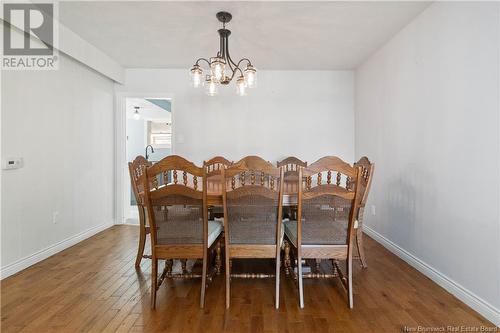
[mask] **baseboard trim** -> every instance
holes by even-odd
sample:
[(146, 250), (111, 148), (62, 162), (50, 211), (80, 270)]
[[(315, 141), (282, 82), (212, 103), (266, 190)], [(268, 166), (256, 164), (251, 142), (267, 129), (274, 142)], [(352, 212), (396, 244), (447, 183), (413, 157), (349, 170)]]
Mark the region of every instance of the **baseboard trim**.
[(440, 286), (453, 295), (497, 326), (500, 326), (500, 309), (498, 309), (483, 299), (437, 270), (426, 263), (379, 233), (366, 225), (364, 225), (363, 230), (366, 234), (382, 245), (391, 252), (428, 277)]
[(100, 232), (113, 226), (114, 222), (112, 222), (90, 228), (82, 232), (67, 238), (61, 241), (47, 247), (30, 255), (18, 260), (13, 263), (1, 267), (0, 272), (0, 280), (12, 275), (33, 265), (49, 257), (74, 245)]
[[(128, 218), (126, 219), (125, 219), (123, 223), (120, 224), (123, 225), (127, 225), (138, 226), (140, 225), (138, 219), (137, 220), (129, 218)], [(128, 221), (133, 220), (137, 222), (138, 223), (132, 223)]]
[(139, 227), (141, 225), (138, 224), (126, 222), (122, 223), (121, 225), (135, 226)]

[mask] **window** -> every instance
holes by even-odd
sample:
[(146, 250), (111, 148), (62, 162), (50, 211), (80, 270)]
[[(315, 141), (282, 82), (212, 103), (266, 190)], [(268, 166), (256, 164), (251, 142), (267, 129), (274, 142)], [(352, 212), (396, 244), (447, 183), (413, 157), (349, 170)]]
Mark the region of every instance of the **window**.
[(171, 148), (171, 140), (172, 136), (171, 129), (171, 124), (166, 122), (150, 121), (148, 125), (149, 129), (150, 129), (149, 134), (149, 140), (151, 145), (155, 148)]

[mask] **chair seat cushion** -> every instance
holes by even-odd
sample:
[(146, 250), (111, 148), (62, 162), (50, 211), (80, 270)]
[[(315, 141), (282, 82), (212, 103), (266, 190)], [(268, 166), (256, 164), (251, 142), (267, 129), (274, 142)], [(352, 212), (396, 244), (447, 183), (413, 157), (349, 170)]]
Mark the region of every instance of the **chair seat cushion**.
[(213, 243), (219, 236), (223, 230), (223, 224), (219, 221), (215, 221), (209, 220), (208, 223), (208, 247), (210, 247)]
[[(322, 223), (313, 227), (305, 226), (303, 220), (302, 229), (302, 245), (342, 245), (346, 244), (347, 236), (347, 220), (342, 221), (336, 221), (327, 225), (321, 226)], [(297, 221), (293, 220), (283, 222), (285, 234), (295, 247), (297, 246)]]

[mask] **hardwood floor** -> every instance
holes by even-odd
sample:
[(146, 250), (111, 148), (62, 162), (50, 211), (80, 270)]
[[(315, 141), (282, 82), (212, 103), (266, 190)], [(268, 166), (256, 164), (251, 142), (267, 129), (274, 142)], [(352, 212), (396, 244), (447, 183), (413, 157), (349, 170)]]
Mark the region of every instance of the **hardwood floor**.
[[(200, 279), (168, 281), (162, 285), (158, 293), (156, 312), (150, 309), (150, 260), (144, 259), (139, 272), (134, 269), (137, 240), (139, 233), (137, 226), (115, 226), (1, 282), (1, 332), (256, 332), (401, 332), (403, 327), (461, 325), (472, 326), (494, 326), (441, 288), (368, 237), (364, 237), (369, 268), (362, 270), (356, 261), (354, 265), (354, 309), (348, 309), (345, 292), (339, 282), (334, 280), (305, 280), (305, 309), (298, 308), (296, 287), (293, 281), (282, 275), (280, 310), (274, 310), (274, 279), (235, 279), (232, 283), (231, 309), (225, 311), (223, 275), (217, 276), (207, 289), (205, 310), (199, 308)], [(265, 262), (259, 262), (263, 269), (270, 269)], [(251, 263), (238, 264), (244, 268)]]

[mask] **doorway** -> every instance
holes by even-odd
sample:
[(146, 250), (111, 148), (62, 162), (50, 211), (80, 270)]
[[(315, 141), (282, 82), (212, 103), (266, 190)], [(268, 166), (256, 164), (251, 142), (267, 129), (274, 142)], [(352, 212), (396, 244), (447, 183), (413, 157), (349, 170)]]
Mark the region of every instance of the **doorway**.
[(128, 170), (128, 163), (134, 160), (137, 156), (142, 155), (151, 162), (155, 163), (167, 156), (172, 154), (173, 147), (172, 132), (172, 106), (171, 99), (167, 98), (131, 97), (125, 97), (125, 113), (126, 117), (125, 136), (125, 151), (127, 170), (126, 175), (124, 175), (123, 198), (123, 223), (130, 224), (139, 224), (138, 219), (138, 212), (136, 200), (131, 187), (131, 182)]

